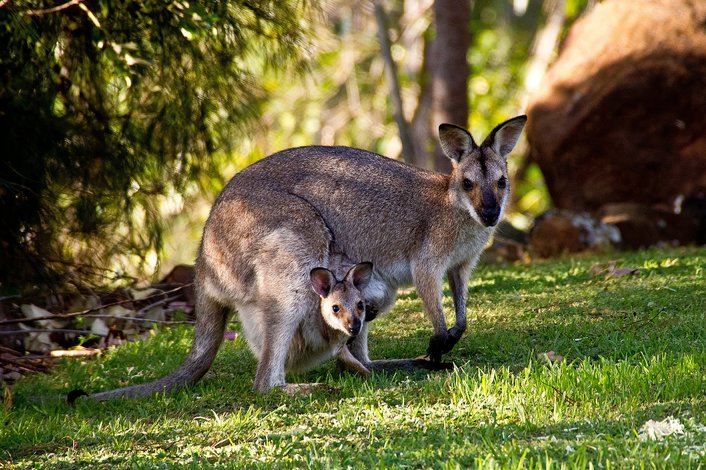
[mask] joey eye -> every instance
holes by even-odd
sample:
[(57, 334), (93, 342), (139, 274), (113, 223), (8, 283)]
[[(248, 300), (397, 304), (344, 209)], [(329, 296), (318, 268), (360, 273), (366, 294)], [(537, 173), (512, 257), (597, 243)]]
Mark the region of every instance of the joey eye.
[(357, 305), (357, 309), (360, 310), (364, 310), (364, 305), (362, 301), (359, 301)]
[(340, 307), (338, 305), (334, 305), (332, 306), (332, 310), (334, 313), (338, 313), (340, 311)]
[(467, 179), (463, 179), (462, 184), (464, 190), (469, 191), (472, 189), (473, 189), (473, 182), (466, 178)]
[(505, 189), (507, 186), (507, 178), (503, 176), (498, 180), (497, 185), (497, 187), (500, 189)]

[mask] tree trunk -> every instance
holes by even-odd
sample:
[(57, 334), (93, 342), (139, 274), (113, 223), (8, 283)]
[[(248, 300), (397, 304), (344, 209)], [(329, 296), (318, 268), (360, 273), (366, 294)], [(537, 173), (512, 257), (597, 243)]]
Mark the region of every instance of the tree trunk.
[(550, 62), (557, 48), (559, 41), (560, 35), (563, 29), (566, 18), (566, 0), (544, 0), (544, 7), (547, 14), (546, 22), (538, 31), (533, 44), (531, 56), (528, 62), (524, 85), (524, 90), (522, 100), (522, 107), (526, 108), (530, 97), (537, 93), (540, 87)]
[[(438, 135), (437, 129), (442, 122), (451, 123), (468, 128), (468, 80), (470, 69), (467, 59), (467, 53), (471, 43), (470, 20), (471, 4), (469, 0), (435, 0), (433, 9), (436, 37), (434, 41), (431, 59), (432, 101), (432, 135), (437, 139)], [(448, 172), (450, 168), (450, 161), (443, 155), (437, 140), (434, 154), (434, 167), (437, 171)]]
[(427, 169), (434, 169), (433, 154), (438, 131), (431, 128), (432, 90), (430, 76), (430, 63), (432, 59), (433, 42), (430, 38), (424, 37), (424, 45), (423, 60), (420, 73), (420, 92), (415, 112), (411, 124), (412, 133), (414, 137), (415, 153), (416, 160), (414, 164), (419, 167)]
[(381, 52), (385, 63), (385, 67), (390, 89), (390, 98), (392, 103), (395, 120), (398, 127), (402, 148), (402, 156), (404, 161), (410, 163), (416, 162), (414, 141), (410, 133), (409, 126), (405, 118), (404, 113), (397, 69), (396, 65), (392, 56), (390, 43), (387, 26), (387, 15), (381, 3), (381, 0), (375, 0), (374, 5), (375, 17), (378, 29), (378, 34)]

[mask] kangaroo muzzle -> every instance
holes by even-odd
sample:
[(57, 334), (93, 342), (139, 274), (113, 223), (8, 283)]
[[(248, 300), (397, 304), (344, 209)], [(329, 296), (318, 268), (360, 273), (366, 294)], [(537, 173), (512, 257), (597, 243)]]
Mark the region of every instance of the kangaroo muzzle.
[(481, 220), (485, 226), (490, 227), (496, 225), (499, 219), (500, 213), (500, 207), (498, 206), (488, 208), (484, 207), (480, 210), (479, 216)]
[(486, 227), (490, 227), (496, 225), (500, 216), (501, 208), (495, 195), (492, 191), (485, 189), (482, 194), (481, 201), (481, 206), (478, 215), (482, 222)]
[(349, 325), (348, 330), (352, 337), (353, 336), (357, 336), (359, 333), (361, 329), (362, 325), (362, 323), (359, 318), (355, 317), (351, 321)]

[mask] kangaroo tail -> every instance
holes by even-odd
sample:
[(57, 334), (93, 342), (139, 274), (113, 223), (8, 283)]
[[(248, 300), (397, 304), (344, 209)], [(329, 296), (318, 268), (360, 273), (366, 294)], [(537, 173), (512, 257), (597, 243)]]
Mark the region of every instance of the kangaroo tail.
[(152, 382), (112, 390), (88, 395), (89, 399), (104, 400), (122, 397), (127, 398), (134, 398), (175, 391), (196, 383), (209, 369), (223, 340), (228, 317), (227, 309), (202, 295), (197, 301), (195, 335), (191, 351), (181, 366), (169, 375)]

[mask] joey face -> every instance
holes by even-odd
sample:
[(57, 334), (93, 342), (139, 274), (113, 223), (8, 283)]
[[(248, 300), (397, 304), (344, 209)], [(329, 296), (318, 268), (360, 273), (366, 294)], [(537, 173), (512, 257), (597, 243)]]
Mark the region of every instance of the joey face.
[(372, 263), (359, 263), (351, 268), (342, 281), (338, 281), (333, 273), (325, 268), (314, 268), (310, 274), (313, 289), (321, 298), (320, 304), (322, 317), (328, 326), (349, 336), (355, 336), (359, 333), (365, 318), (365, 301), (362, 295), (361, 291), (369, 282), (372, 271)]
[(439, 129), (441, 147), (445, 154), (451, 159), (453, 168), (451, 173), (449, 190), (452, 201), (459, 207), (468, 212), (475, 221), (486, 227), (494, 226), (500, 221), (509, 193), (509, 182), (507, 172), (507, 156), (514, 147), (526, 122), (526, 116), (519, 116), (497, 126), (483, 142), (480, 146), (476, 145), (470, 133), (461, 127), (449, 124), (442, 124)]
[(358, 289), (343, 282), (338, 282), (333, 288), (330, 294), (321, 300), (321, 312), (325, 322), (332, 328), (342, 332), (349, 336), (355, 336), (359, 333), (365, 318), (365, 309), (363, 297)]

